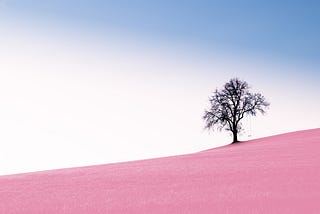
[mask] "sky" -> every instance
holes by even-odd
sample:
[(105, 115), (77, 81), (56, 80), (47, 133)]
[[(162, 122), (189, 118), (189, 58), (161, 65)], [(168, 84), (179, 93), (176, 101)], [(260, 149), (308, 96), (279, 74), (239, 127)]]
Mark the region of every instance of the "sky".
[(253, 92), (261, 92), (271, 104), (267, 115), (244, 119), (246, 129), (238, 139), (245, 140), (293, 131), (320, 127), (319, 109), (320, 73), (319, 69), (320, 45), (320, 4), (316, 1), (261, 1), (245, 0), (241, 1), (193, 0), (177, 1), (117, 0), (102, 1), (94, 0), (43, 1), (37, 0), (2, 0), (0, 4), (0, 159), (0, 175), (60, 168), (126, 161), (190, 153), (228, 144), (232, 139), (229, 132), (208, 132), (204, 130), (203, 112), (209, 106), (208, 98), (215, 89), (220, 87), (232, 77), (238, 77), (248, 82)]

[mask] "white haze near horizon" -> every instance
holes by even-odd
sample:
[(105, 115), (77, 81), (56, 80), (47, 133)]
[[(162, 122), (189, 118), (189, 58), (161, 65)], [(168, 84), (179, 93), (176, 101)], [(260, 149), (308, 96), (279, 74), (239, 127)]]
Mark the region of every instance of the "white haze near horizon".
[[(214, 54), (202, 53), (195, 48), (184, 48), (167, 44), (155, 44), (150, 41), (140, 41), (110, 37), (103, 38), (84, 33), (75, 35), (71, 32), (66, 31), (60, 34), (53, 30), (46, 32), (38, 28), (18, 26), (19, 28), (1, 25), (0, 36), (0, 162), (0, 175), (50, 169), (125, 161), (181, 154), (199, 151), (230, 143), (231, 137), (227, 132), (209, 133), (203, 130), (204, 124), (201, 117), (208, 106), (208, 97), (214, 89), (222, 86), (226, 81), (235, 76), (245, 80), (252, 86), (252, 90), (262, 92), (271, 103), (268, 115), (245, 120), (247, 131), (239, 139), (244, 140), (290, 131), (320, 127), (315, 115), (320, 108), (319, 103), (315, 98), (318, 89), (311, 77), (304, 77), (303, 72), (306, 67), (284, 65), (280, 63), (272, 63), (254, 58), (226, 54), (218, 51)], [(290, 75), (292, 71), (296, 76)]]

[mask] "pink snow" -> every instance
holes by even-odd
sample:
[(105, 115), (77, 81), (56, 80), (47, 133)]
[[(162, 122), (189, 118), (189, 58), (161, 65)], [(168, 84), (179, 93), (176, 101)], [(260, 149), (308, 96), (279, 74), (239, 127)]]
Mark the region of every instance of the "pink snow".
[(256, 213), (320, 213), (320, 129), (313, 129), (274, 136), (235, 144), (192, 154), (154, 159), (86, 167), (56, 170), (5, 176), (0, 176), (0, 214), (49, 214), (66, 213), (70, 214), (131, 213)]

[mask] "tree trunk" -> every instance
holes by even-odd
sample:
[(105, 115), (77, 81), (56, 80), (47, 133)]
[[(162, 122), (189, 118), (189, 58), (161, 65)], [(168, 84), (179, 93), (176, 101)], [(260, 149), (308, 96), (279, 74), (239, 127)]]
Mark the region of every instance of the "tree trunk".
[(235, 143), (238, 142), (237, 131), (233, 131), (232, 134), (233, 132), (233, 142), (231, 143)]

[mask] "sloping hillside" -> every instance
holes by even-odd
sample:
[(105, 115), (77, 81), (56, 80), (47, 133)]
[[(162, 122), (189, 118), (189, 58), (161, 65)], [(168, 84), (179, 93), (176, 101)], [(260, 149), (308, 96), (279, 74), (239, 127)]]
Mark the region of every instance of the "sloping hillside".
[(320, 129), (301, 131), (254, 140), (187, 155), (88, 167), (66, 169), (14, 175), (0, 177), (0, 213), (11, 214), (45, 214), (70, 213), (74, 214), (103, 213), (264, 213), (320, 213)]

